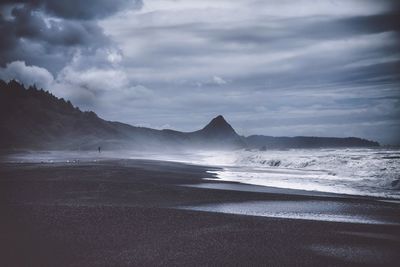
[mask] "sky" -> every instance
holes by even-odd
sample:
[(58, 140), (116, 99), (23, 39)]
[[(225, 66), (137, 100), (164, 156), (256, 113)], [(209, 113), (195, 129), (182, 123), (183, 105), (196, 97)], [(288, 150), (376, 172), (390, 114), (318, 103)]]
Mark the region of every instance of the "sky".
[(400, 144), (400, 0), (202, 0), (85, 0), (0, 0), (0, 79), (15, 79), (26, 84), (41, 87), (85, 110), (93, 110), (104, 119), (160, 129), (169, 128), (185, 131), (199, 130), (212, 118), (222, 113), (240, 135), (258, 134), (278, 136), (353, 136), (376, 140), (384, 144)]

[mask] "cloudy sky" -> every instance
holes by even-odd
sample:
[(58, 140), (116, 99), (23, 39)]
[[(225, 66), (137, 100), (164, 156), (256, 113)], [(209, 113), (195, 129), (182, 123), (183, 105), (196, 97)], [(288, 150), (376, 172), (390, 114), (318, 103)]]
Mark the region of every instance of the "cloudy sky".
[(383, 143), (400, 143), (400, 1), (394, 0), (178, 0), (67, 0), (0, 0), (0, 79), (16, 79), (27, 84), (35, 84), (71, 101), (83, 110), (93, 110), (106, 119), (155, 128), (172, 128), (185, 131), (195, 130), (205, 125), (212, 117), (222, 113), (242, 135), (256, 134), (293, 136), (300, 135), (325, 136), (355, 136), (378, 140)]

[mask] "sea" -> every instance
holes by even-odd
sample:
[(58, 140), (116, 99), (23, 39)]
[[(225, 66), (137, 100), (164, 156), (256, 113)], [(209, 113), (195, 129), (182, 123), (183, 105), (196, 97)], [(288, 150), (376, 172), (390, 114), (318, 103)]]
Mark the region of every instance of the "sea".
[(19, 162), (27, 162), (49, 163), (60, 162), (73, 163), (82, 160), (95, 160), (111, 158), (147, 159), (171, 161), (216, 167), (220, 168), (210, 171), (214, 173), (208, 179), (254, 185), (322, 192), (400, 200), (400, 148), (346, 148), (344, 149), (305, 149), (271, 150), (264, 151), (254, 150), (214, 151), (179, 151), (171, 152), (105, 151), (100, 154), (96, 152), (75, 152), (57, 151), (35, 152), (15, 155), (12, 160)]
[(357, 148), (349, 149), (302, 149), (255, 151), (243, 150), (232, 152), (226, 152), (212, 153), (204, 152), (198, 162), (203, 164), (222, 167), (222, 171), (215, 171), (219, 180), (237, 182), (247, 184), (314, 191), (387, 198), (400, 199), (400, 149), (389, 149), (381, 148), (377, 149)]

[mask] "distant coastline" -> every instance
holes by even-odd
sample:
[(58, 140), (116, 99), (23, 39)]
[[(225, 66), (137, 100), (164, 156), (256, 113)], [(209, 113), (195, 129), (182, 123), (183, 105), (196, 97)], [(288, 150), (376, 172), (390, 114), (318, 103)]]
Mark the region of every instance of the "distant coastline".
[(380, 147), (378, 142), (355, 137), (340, 138), (336, 137), (310, 137), (306, 136), (288, 137), (276, 137), (260, 135), (240, 136), (221, 114), (213, 119), (210, 123), (200, 130), (192, 132), (182, 132), (168, 129), (160, 130), (142, 127), (138, 127), (118, 122), (107, 121), (100, 118), (93, 111), (81, 111), (78, 107), (74, 107), (70, 101), (58, 98), (46, 91), (32, 86), (27, 88), (22, 84), (14, 80), (7, 83), (0, 80), (0, 149), (43, 149), (92, 150), (100, 147), (107, 150), (130, 149), (136, 150), (191, 149), (233, 149), (244, 148), (265, 150), (270, 149), (360, 147)]

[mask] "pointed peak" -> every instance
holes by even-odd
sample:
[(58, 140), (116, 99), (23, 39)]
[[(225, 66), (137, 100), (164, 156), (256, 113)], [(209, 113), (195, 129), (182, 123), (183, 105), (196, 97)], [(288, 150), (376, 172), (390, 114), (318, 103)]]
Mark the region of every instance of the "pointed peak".
[(211, 127), (214, 128), (228, 127), (232, 127), (229, 124), (222, 115), (218, 115), (218, 116), (214, 118), (210, 121), (206, 127), (207, 128)]
[(218, 116), (214, 118), (204, 127), (202, 131), (209, 133), (220, 135), (220, 134), (225, 135), (236, 135), (236, 133), (232, 127), (225, 119), (222, 115), (218, 115)]
[(219, 122), (223, 122), (227, 123), (225, 119), (222, 115), (218, 115), (218, 116), (212, 119), (211, 122), (214, 121)]

